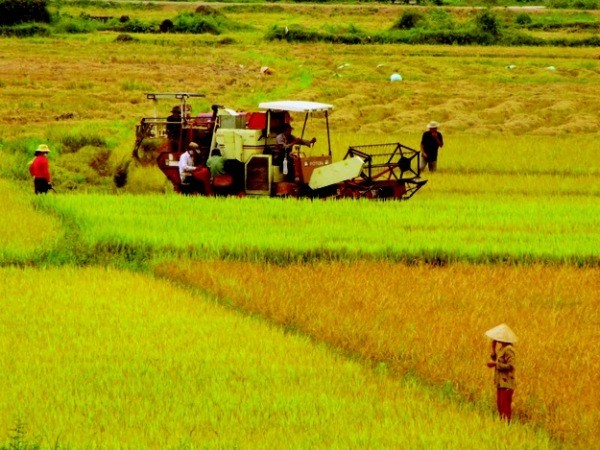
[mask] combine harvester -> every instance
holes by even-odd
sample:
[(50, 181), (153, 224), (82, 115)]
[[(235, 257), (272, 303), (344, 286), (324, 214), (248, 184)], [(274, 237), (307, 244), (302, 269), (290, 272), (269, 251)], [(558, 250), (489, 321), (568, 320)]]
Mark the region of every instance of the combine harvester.
[[(137, 128), (133, 157), (142, 163), (157, 161), (158, 166), (172, 183), (176, 191), (191, 194), (189, 187), (181, 184), (178, 167), (179, 156), (187, 149), (190, 142), (198, 143), (200, 150), (197, 163), (202, 166), (217, 148), (225, 158), (225, 175), (211, 177), (212, 191), (217, 195), (250, 195), (331, 198), (410, 199), (427, 181), (420, 178), (420, 155), (418, 151), (398, 143), (351, 146), (341, 161), (333, 162), (332, 157), (328, 113), (334, 108), (330, 104), (302, 101), (280, 101), (259, 103), (259, 111), (241, 113), (214, 105), (211, 112), (192, 117), (189, 100), (204, 95), (188, 93), (146, 94), (147, 98), (156, 102), (162, 98), (178, 103), (181, 114), (177, 136), (167, 137), (167, 118), (143, 118)], [(297, 145), (289, 152), (283, 152), (276, 139), (286, 124), (291, 124), (292, 116), (302, 116), (302, 127), (296, 136), (305, 139), (309, 117), (321, 117), (325, 119), (326, 147), (318, 151), (313, 144), (309, 147)]]

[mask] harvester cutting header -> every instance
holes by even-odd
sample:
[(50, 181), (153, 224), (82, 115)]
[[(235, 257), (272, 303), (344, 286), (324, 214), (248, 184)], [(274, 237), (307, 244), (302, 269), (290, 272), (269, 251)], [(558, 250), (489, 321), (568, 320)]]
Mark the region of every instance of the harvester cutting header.
[[(213, 104), (210, 112), (192, 116), (189, 100), (204, 95), (191, 93), (167, 93), (163, 94), (146, 94), (147, 98), (156, 102), (162, 98), (178, 103), (167, 118), (143, 118), (137, 128), (133, 157), (143, 163), (157, 161), (159, 167), (171, 182), (177, 192), (188, 194), (215, 195), (250, 195), (322, 198), (358, 198), (409, 199), (428, 181), (420, 179), (420, 152), (398, 143), (350, 146), (342, 160), (334, 163), (332, 156), (329, 121), (329, 114), (333, 108), (331, 104), (303, 101), (277, 101), (260, 103), (256, 112), (239, 112)], [(306, 138), (309, 117), (318, 117), (325, 120), (326, 143)], [(292, 117), (303, 120), (300, 128), (292, 128)]]

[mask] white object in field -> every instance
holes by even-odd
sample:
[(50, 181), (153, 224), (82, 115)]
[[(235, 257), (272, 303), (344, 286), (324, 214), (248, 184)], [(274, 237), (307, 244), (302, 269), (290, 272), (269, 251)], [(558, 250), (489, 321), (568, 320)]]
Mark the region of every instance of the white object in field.
[(402, 77), (401, 75), (397, 73), (393, 73), (390, 77), (390, 80), (391, 82), (402, 81)]
[(316, 168), (312, 173), (309, 183), (309, 187), (312, 189), (317, 189), (328, 186), (358, 177), (362, 170), (364, 162), (360, 157), (355, 156), (350, 158), (337, 162)]

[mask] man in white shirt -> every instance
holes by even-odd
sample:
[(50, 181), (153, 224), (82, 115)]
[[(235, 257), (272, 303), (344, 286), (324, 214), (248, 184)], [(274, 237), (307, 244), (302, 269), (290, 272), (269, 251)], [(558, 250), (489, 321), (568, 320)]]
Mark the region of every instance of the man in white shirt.
[(190, 193), (202, 193), (208, 196), (213, 195), (212, 188), (210, 182), (210, 171), (204, 166), (195, 164), (194, 158), (201, 152), (198, 144), (191, 142), (188, 146), (188, 150), (181, 155), (178, 164), (181, 184), (186, 187), (185, 192)]
[(195, 155), (199, 152), (199, 147), (197, 143), (191, 142), (188, 147), (187, 151), (181, 154), (178, 164), (181, 183), (184, 184), (191, 184), (193, 181), (193, 173), (196, 169), (194, 159)]

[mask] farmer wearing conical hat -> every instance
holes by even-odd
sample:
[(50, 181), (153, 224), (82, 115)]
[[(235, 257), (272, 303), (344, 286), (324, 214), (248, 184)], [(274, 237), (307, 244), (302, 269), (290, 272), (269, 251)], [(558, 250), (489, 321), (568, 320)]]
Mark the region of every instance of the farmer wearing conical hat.
[(485, 332), (485, 335), (492, 340), (492, 352), (490, 361), (488, 361), (487, 366), (495, 369), (495, 375), (494, 380), (497, 390), (497, 406), (500, 417), (510, 423), (512, 408), (512, 399), (515, 386), (515, 351), (513, 345), (518, 340), (516, 335), (507, 325), (503, 323)]
[(29, 171), (32, 177), (33, 177), (35, 194), (46, 194), (52, 187), (47, 155), (50, 151), (49, 147), (45, 144), (40, 144), (35, 152), (35, 156), (29, 165)]

